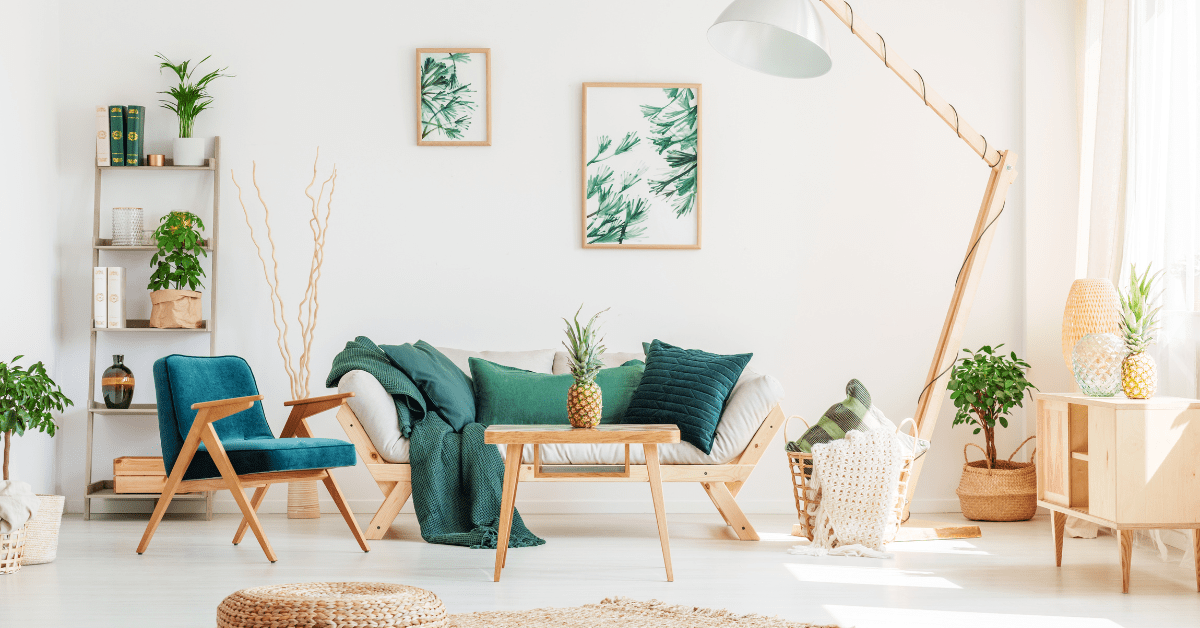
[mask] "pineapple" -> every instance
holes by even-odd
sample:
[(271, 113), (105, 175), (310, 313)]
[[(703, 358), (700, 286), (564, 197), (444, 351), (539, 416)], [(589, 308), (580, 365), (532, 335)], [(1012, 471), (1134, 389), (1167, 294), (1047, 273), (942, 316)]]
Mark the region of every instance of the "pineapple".
[(582, 305), (574, 317), (574, 323), (563, 319), (567, 326), (566, 330), (569, 343), (563, 343), (567, 350), (570, 369), (575, 381), (569, 390), (567, 398), (568, 420), (574, 428), (592, 428), (600, 423), (602, 412), (602, 393), (599, 386), (594, 380), (603, 364), (600, 357), (605, 351), (594, 325), (597, 319), (604, 310), (595, 314), (585, 326), (581, 326), (578, 318)]
[(1150, 308), (1151, 291), (1161, 271), (1150, 276), (1150, 267), (1139, 277), (1132, 265), (1128, 292), (1120, 294), (1121, 315), (1120, 326), (1124, 342), (1129, 353), (1122, 363), (1122, 388), (1127, 397), (1133, 399), (1145, 399), (1153, 396), (1157, 386), (1156, 362), (1146, 352), (1147, 346), (1153, 342), (1153, 334), (1157, 327), (1157, 315), (1160, 308)]

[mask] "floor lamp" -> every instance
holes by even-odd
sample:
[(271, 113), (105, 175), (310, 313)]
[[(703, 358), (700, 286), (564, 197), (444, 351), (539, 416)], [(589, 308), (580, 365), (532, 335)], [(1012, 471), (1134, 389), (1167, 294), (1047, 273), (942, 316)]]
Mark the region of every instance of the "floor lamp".
[[(852, 7), (842, 0), (819, 0), (844, 24), (986, 163), (991, 172), (966, 253), (914, 418), (922, 439), (931, 439), (946, 388), (941, 379), (953, 364), (994, 233), (993, 224), (1003, 210), (1008, 189), (1016, 176), (1014, 152), (993, 148), (985, 137), (960, 118), (955, 108), (927, 84), (920, 73), (912, 68), (893, 50), (889, 50), (885, 39), (856, 17)], [(708, 31), (709, 42), (717, 51), (738, 64), (768, 74), (788, 78), (813, 78), (827, 73), (832, 65), (823, 24), (813, 0), (735, 0), (724, 11)], [(911, 502), (923, 465), (924, 457), (916, 461), (908, 486), (907, 501)]]

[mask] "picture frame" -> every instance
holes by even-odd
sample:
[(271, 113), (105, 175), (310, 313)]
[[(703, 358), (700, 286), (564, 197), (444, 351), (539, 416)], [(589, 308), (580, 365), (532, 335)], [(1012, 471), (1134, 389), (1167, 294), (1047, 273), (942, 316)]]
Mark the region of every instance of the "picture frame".
[(586, 82), (582, 88), (581, 244), (584, 249), (700, 249), (702, 232), (702, 144), (703, 114), (702, 85), (697, 83)]
[(418, 146), (490, 146), (492, 138), (491, 79), (490, 48), (417, 48), (416, 53), (416, 108), (417, 142)]

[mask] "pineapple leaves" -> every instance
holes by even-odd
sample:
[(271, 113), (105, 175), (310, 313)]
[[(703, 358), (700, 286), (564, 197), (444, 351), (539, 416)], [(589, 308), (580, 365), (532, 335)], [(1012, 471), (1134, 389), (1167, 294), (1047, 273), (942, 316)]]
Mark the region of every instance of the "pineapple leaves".
[(1008, 428), (1007, 414), (1015, 407), (1022, 407), (1025, 391), (1037, 388), (1026, 379), (1025, 372), (1031, 366), (1011, 351), (1007, 355), (998, 351), (1002, 345), (984, 346), (976, 351), (964, 349), (965, 355), (953, 365), (947, 387), (956, 410), (953, 425), (975, 425), (974, 434), (984, 433), (987, 457), (993, 467), (996, 462), (995, 435), (996, 424)]
[(1148, 264), (1144, 272), (1139, 277), (1136, 264), (1131, 264), (1128, 290), (1119, 292), (1121, 315), (1119, 324), (1126, 347), (1132, 353), (1143, 353), (1153, 341), (1153, 333), (1158, 330), (1158, 316), (1161, 306), (1151, 308), (1150, 304), (1160, 296), (1151, 294), (1162, 273), (1161, 269), (1151, 276), (1150, 272), (1152, 264)]
[[(161, 99), (162, 107), (171, 111), (177, 115), (179, 120), (179, 138), (192, 138), (195, 118), (209, 107), (213, 100), (207, 91), (207, 85), (217, 78), (233, 76), (222, 73), (228, 68), (221, 68), (210, 72), (194, 82), (191, 82), (195, 67), (190, 67), (190, 60), (175, 64), (159, 52), (154, 56), (161, 60), (160, 70), (169, 69), (175, 73), (180, 84), (158, 93), (170, 96), (171, 100)], [(196, 66), (203, 64), (211, 57), (206, 55)]]
[(603, 337), (598, 337), (599, 330), (595, 325), (600, 316), (610, 308), (602, 310), (593, 315), (584, 326), (580, 324), (579, 317), (583, 307), (581, 304), (572, 321), (562, 318), (566, 326), (567, 341), (563, 341), (563, 346), (567, 349), (570, 368), (572, 374), (576, 382), (591, 383), (603, 365), (601, 357), (607, 349), (603, 344)]

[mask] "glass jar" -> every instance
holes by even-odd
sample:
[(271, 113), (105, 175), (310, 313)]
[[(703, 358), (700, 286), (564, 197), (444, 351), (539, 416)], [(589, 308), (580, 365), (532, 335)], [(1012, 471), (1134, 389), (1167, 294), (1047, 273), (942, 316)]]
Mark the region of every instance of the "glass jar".
[(106, 369), (103, 373), (101, 382), (103, 399), (106, 407), (112, 409), (128, 409), (133, 399), (135, 380), (131, 370), (123, 364), (123, 355), (113, 355), (113, 365)]
[(136, 207), (115, 207), (112, 211), (112, 246), (138, 246), (143, 244), (143, 209)]
[(1074, 377), (1084, 395), (1098, 397), (1111, 397), (1122, 390), (1122, 375), (1121, 364), (1127, 353), (1126, 347), (1118, 335), (1110, 333), (1091, 333), (1084, 336), (1075, 346), (1072, 352), (1072, 358)]

